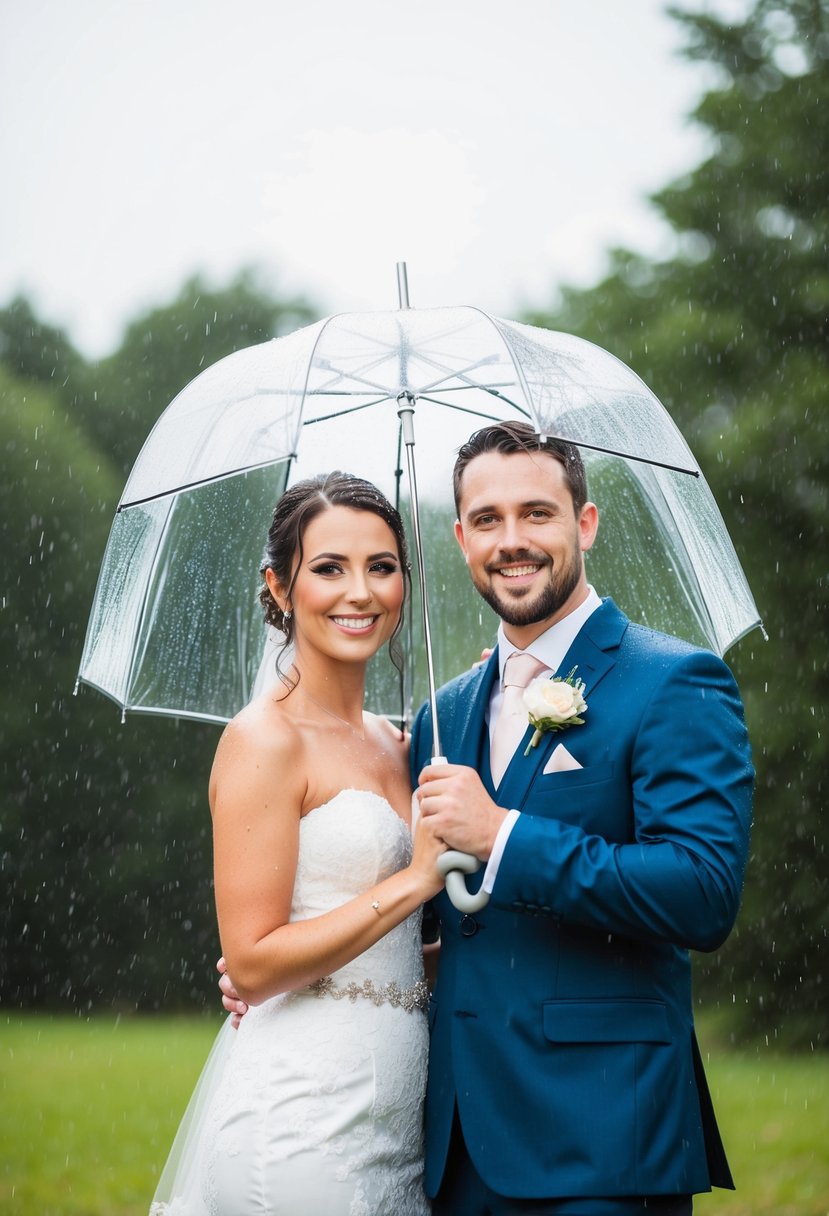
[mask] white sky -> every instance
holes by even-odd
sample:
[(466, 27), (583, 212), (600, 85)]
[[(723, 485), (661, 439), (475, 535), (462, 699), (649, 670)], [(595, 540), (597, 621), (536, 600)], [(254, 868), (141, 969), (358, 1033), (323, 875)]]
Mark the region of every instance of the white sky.
[(242, 265), (260, 266), (270, 287), (307, 291), (327, 312), (397, 307), (395, 261), (407, 260), (412, 305), (420, 307), (469, 303), (508, 317), (524, 305), (549, 303), (559, 283), (591, 284), (602, 271), (605, 251), (615, 243), (661, 253), (668, 238), (645, 197), (701, 160), (704, 138), (685, 119), (708, 82), (705, 69), (676, 57), (682, 31), (664, 13), (664, 0), (388, 0), (137, 0), (125, 5), (109, 0), (0, 0), (0, 234), (0, 305), (25, 290), (47, 320), (64, 326), (88, 354), (104, 354), (117, 344), (123, 323), (143, 308), (168, 301), (187, 275), (200, 270), (221, 285)]

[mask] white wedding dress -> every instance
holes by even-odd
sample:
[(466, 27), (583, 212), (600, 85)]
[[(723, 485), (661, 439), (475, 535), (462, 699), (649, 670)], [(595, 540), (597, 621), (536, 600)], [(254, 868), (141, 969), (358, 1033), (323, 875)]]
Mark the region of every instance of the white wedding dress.
[[(237, 1032), (227, 1023), (220, 1033), (189, 1106), (150, 1210), (152, 1216), (427, 1216), (430, 1208), (422, 1190), (422, 1109), (428, 1046), (419, 911), (346, 966), (308, 988), (280, 995), (250, 1009)], [(310, 918), (337, 907), (408, 864), (412, 850), (410, 831), (386, 800), (373, 793), (346, 789), (302, 818), (291, 921)]]

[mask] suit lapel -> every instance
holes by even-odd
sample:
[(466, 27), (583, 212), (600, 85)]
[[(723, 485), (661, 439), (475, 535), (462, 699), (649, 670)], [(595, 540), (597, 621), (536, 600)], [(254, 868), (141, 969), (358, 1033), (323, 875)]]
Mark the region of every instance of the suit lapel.
[(556, 674), (564, 678), (575, 668), (574, 678), (583, 680), (585, 686), (585, 700), (604, 676), (616, 664), (616, 653), (629, 623), (625, 616), (610, 599), (606, 597), (600, 607), (589, 617), (569, 648)]
[(474, 675), (471, 683), (455, 701), (450, 721), (446, 724), (448, 744), (446, 750), (449, 763), (463, 764), (477, 769), (492, 794), (491, 776), (489, 770), (489, 748), (487, 724), (487, 713), (493, 686), (498, 676), (498, 656), (496, 648), (486, 662)]
[[(585, 685), (584, 695), (589, 707), (589, 695), (616, 663), (616, 652), (629, 621), (610, 599), (605, 599), (601, 607), (591, 614), (574, 640), (555, 674), (558, 678), (566, 678), (575, 667), (574, 678), (582, 680)], [(532, 728), (528, 727), (508, 766), (497, 792), (497, 800), (500, 805), (520, 810), (536, 778), (542, 770), (557, 743), (562, 741), (567, 731), (545, 732), (537, 745), (524, 755), (533, 734)]]
[(530, 748), (528, 754), (524, 754), (534, 734), (533, 727), (528, 727), (527, 731), (516, 749), (505, 772), (497, 793), (498, 804), (505, 807), (520, 810), (532, 786), (537, 774), (550, 753), (553, 737), (558, 737), (561, 732), (544, 733), (536, 748)]

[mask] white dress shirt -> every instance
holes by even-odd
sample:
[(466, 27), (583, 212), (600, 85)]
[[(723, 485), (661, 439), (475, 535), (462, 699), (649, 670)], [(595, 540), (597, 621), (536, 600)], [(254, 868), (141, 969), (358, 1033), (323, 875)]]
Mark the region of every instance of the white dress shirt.
[[(519, 651), (505, 636), (503, 624), (499, 624), (497, 645), (500, 679), (494, 683), (487, 714), (490, 746), (503, 699), (503, 678), (506, 661), (513, 653), (528, 653), (541, 662), (550, 674), (558, 669), (570, 647), (587, 619), (603, 602), (591, 585), (585, 600), (569, 614), (551, 626), (530, 644), (524, 652)], [(499, 864), (510, 833), (519, 815), (517, 809), (508, 811), (496, 837), (486, 869), (482, 886), (490, 895), (493, 889)]]

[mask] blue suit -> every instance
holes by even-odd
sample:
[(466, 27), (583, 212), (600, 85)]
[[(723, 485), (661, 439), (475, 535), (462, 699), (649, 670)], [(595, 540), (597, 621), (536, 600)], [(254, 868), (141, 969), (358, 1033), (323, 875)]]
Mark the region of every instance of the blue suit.
[[(584, 724), (549, 734), (525, 757), (530, 727), (496, 792), (491, 784), (486, 714), (498, 667), (497, 656), (445, 686), (437, 696), (443, 750), (450, 762), (474, 767), (497, 804), (521, 811), (503, 854), (489, 905), (465, 923), (443, 892), (435, 901), (442, 943), (438, 980), (430, 1011), (432, 1034), (426, 1112), (426, 1191), (434, 1197), (444, 1172), (455, 1106), (474, 1167), (490, 1189), (513, 1198), (685, 1194), (733, 1185), (711, 1106), (693, 1029), (689, 949), (712, 951), (725, 941), (738, 910), (749, 839), (753, 771), (739, 694), (727, 666), (714, 655), (629, 622), (609, 599), (583, 625), (558, 673), (565, 676), (574, 666), (586, 686)], [(414, 779), (431, 755), (431, 720), (424, 706), (413, 727), (412, 764)], [(542, 773), (556, 744), (563, 743), (582, 769)]]

